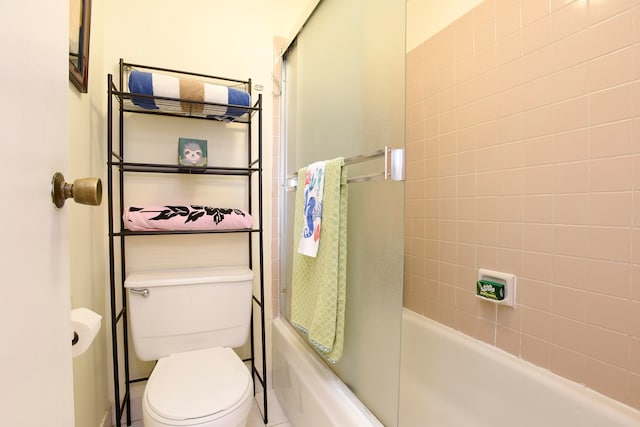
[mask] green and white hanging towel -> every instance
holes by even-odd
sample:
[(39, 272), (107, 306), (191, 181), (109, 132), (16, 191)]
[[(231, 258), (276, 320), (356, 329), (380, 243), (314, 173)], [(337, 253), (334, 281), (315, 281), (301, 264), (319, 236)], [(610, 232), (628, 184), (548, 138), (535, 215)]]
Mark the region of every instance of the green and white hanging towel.
[[(297, 252), (297, 240), (302, 234), (305, 221), (304, 208), (304, 186), (302, 182), (298, 183), (295, 206), (293, 264), (291, 298), (291, 323), (304, 334), (319, 354), (331, 363), (336, 363), (343, 353), (346, 291), (347, 223), (347, 193), (346, 170), (343, 170), (344, 158), (326, 161), (324, 172), (324, 188), (322, 202), (322, 225), (316, 258), (303, 255)], [(306, 168), (301, 168), (298, 173), (299, 179), (306, 176)]]

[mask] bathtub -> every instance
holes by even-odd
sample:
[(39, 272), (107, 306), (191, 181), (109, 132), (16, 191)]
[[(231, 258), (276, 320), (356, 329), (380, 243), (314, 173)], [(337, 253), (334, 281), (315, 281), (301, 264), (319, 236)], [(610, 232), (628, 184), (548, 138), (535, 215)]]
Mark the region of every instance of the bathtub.
[(324, 363), (320, 358), (285, 320), (278, 318), (272, 321), (272, 367), (273, 389), (291, 425), (302, 427), (384, 427), (358, 399)]
[(534, 426), (556, 427), (577, 426), (607, 427), (640, 426), (640, 412), (573, 382), (517, 358), (510, 354), (406, 309), (403, 313), (403, 344), (401, 362), (400, 427), (429, 426), (519, 427)]
[[(408, 310), (403, 309), (403, 319), (399, 422), (399, 427), (512, 427), (542, 426), (549, 427), (635, 427), (640, 426), (640, 412), (502, 351)], [(378, 421), (306, 344), (286, 321), (276, 318), (273, 322), (273, 385), (276, 395), (293, 426), (321, 427), (382, 426)]]

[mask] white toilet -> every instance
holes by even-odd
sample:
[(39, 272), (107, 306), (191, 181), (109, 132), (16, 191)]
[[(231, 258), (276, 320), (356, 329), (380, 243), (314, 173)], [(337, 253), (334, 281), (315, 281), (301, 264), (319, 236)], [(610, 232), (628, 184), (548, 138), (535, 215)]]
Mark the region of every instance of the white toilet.
[(200, 427), (234, 427), (245, 426), (252, 406), (253, 386), (251, 372), (231, 348), (243, 346), (248, 337), (251, 315), (253, 273), (247, 267), (132, 272), (126, 279), (125, 286), (128, 290), (128, 311), (135, 352), (141, 360), (159, 360), (148, 380), (143, 396), (143, 421), (145, 427), (195, 426)]

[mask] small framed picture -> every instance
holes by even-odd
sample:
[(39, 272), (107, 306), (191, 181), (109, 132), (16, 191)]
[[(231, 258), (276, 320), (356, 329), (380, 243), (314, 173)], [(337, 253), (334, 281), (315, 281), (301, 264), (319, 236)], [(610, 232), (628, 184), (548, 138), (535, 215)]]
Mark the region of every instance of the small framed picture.
[(178, 164), (182, 166), (207, 166), (207, 160), (208, 156), (207, 151), (207, 140), (179, 137), (178, 156)]

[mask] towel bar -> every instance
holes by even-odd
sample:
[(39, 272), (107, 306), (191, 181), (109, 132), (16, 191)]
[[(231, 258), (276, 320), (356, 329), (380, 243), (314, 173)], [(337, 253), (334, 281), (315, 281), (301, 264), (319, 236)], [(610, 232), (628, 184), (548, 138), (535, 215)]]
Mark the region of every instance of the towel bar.
[[(404, 169), (405, 157), (403, 148), (393, 149), (387, 146), (383, 148), (370, 153), (348, 157), (344, 159), (344, 166), (347, 166), (367, 161), (384, 156), (385, 158), (385, 164), (384, 171), (375, 173), (356, 176), (347, 179), (347, 183), (352, 183), (365, 182), (378, 179), (397, 181), (403, 181), (405, 177)], [(286, 181), (287, 191), (293, 191), (297, 186), (297, 171), (287, 175)]]

